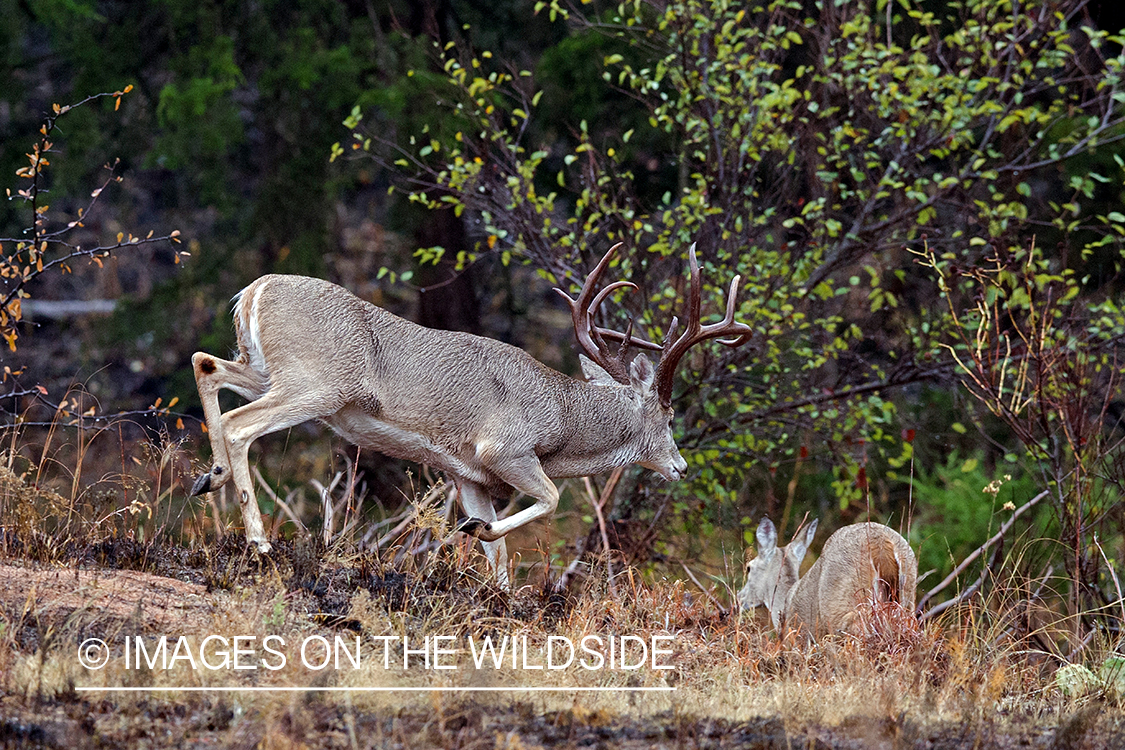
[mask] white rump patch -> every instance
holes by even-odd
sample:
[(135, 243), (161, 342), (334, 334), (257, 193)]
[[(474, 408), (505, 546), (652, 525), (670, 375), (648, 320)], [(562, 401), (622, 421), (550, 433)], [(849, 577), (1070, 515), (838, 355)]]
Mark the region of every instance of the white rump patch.
[(268, 281), (259, 283), (253, 291), (253, 296), (248, 300), (243, 299), (248, 287), (237, 294), (234, 299), (236, 314), (241, 318), (239, 327), (240, 338), (247, 350), (251, 367), (268, 379), (269, 376), (261, 346), (259, 319), (259, 304), (262, 293)]

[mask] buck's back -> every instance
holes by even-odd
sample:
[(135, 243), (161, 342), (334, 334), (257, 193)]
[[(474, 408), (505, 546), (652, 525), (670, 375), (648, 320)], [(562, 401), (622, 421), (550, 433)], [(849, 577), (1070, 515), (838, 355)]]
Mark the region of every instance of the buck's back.
[[(351, 383), (367, 392), (376, 391), (387, 405), (432, 411), (436, 405), (451, 409), (457, 403), (506, 403), (520, 395), (522, 404), (535, 401), (541, 390), (561, 388), (573, 380), (541, 364), (520, 349), (500, 341), (462, 332), (440, 331), (415, 324), (363, 300), (342, 287), (321, 279), (291, 275), (264, 275), (242, 291), (240, 304), (246, 307), (251, 321), (257, 319), (257, 340), (269, 377), (303, 376), (312, 373), (345, 389)], [(419, 402), (420, 392), (451, 402)], [(524, 387), (515, 389), (511, 383), (519, 383)]]
[(328, 383), (336, 390), (323, 418), (349, 440), (394, 456), (441, 466), (450, 455), (464, 462), (449, 468), (471, 474), (484, 438), (493, 446), (523, 445), (545, 458), (544, 468), (554, 476), (568, 476), (572, 470), (588, 473), (584, 465), (571, 467), (565, 458), (568, 452), (583, 453), (577, 424), (595, 425), (599, 433), (620, 428), (620, 399), (629, 398), (629, 389), (597, 386), (575, 380), (541, 364), (524, 351), (503, 342), (462, 332), (441, 331), (417, 325), (363, 300), (338, 285), (308, 276), (264, 275), (241, 293), (236, 309), (240, 343), (247, 358), (273, 382), (286, 378), (295, 389)]

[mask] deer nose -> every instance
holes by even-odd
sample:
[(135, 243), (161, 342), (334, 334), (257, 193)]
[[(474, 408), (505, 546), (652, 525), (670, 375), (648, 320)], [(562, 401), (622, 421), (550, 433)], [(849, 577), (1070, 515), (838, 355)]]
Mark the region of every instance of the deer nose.
[(674, 481), (681, 479), (686, 474), (687, 468), (687, 462), (678, 452), (675, 456), (670, 472), (670, 478)]

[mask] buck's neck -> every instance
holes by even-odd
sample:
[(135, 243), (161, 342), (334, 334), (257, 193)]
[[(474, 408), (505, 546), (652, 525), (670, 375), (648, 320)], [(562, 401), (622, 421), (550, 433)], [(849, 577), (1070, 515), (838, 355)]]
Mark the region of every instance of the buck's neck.
[(602, 385), (579, 381), (572, 381), (560, 396), (559, 439), (540, 455), (546, 473), (552, 477), (585, 476), (638, 461), (643, 457), (645, 448), (643, 398), (629, 386)]

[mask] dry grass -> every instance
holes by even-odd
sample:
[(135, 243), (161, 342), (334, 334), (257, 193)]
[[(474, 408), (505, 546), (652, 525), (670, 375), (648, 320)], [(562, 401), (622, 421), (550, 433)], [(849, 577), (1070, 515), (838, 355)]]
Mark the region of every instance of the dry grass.
[[(40, 451), (33, 462), (25, 449), (0, 455), (0, 553), (21, 585), (0, 588), (0, 746), (57, 743), (161, 744), (140, 727), (155, 722), (168, 737), (234, 746), (447, 747), (524, 747), (607, 743), (623, 747), (741, 745), (751, 746), (1004, 747), (1022, 742), (1079, 748), (1121, 737), (1119, 698), (1108, 689), (1064, 697), (1053, 682), (1069, 624), (1031, 604), (1043, 581), (1018, 580), (1013, 572), (990, 598), (970, 600), (922, 626), (899, 610), (873, 611), (867, 636), (827, 638), (808, 646), (796, 637), (780, 640), (757, 618), (729, 614), (715, 604), (724, 592), (701, 593), (693, 582), (645, 578), (633, 569), (618, 570), (613, 588), (594, 575), (582, 591), (556, 592), (549, 574), (509, 595), (491, 583), (481, 557), (468, 545), (438, 545), (425, 556), (400, 553), (443, 535), (442, 519), (424, 507), (398, 549), (359, 553), (352, 538), (281, 541), (268, 557), (248, 550), (215, 507), (185, 503), (181, 487), (193, 466), (173, 442), (167, 440), (122, 461), (124, 471), (84, 476), (91, 459), (72, 446)], [(252, 637), (259, 658), (267, 636), (285, 639), (283, 669), (206, 669), (179, 659), (170, 669), (125, 666), (125, 637), (183, 639), (194, 653), (210, 635)], [(547, 648), (593, 636), (665, 637), (672, 669), (588, 669), (576, 662), (561, 670), (524, 668), (547, 663)], [(393, 692), (84, 693), (77, 686), (185, 687), (394, 688)], [(298, 645), (310, 638), (361, 644), (362, 664), (313, 669), (300, 664)], [(526, 662), (477, 668), (469, 643), (487, 637), (527, 643)], [(419, 654), (403, 669), (403, 638), (413, 648), (436, 636), (446, 637), (448, 670), (426, 669)], [(87, 670), (76, 661), (77, 645), (94, 636), (112, 645), (114, 655), (102, 670)], [(615, 692), (549, 692), (461, 693), (403, 688), (629, 688)], [(1084, 645), (1083, 658), (1094, 667), (1119, 644), (1107, 634)], [(187, 592), (180, 610), (160, 594), (178, 586)], [(637, 692), (633, 688), (675, 688), (667, 692)]]

